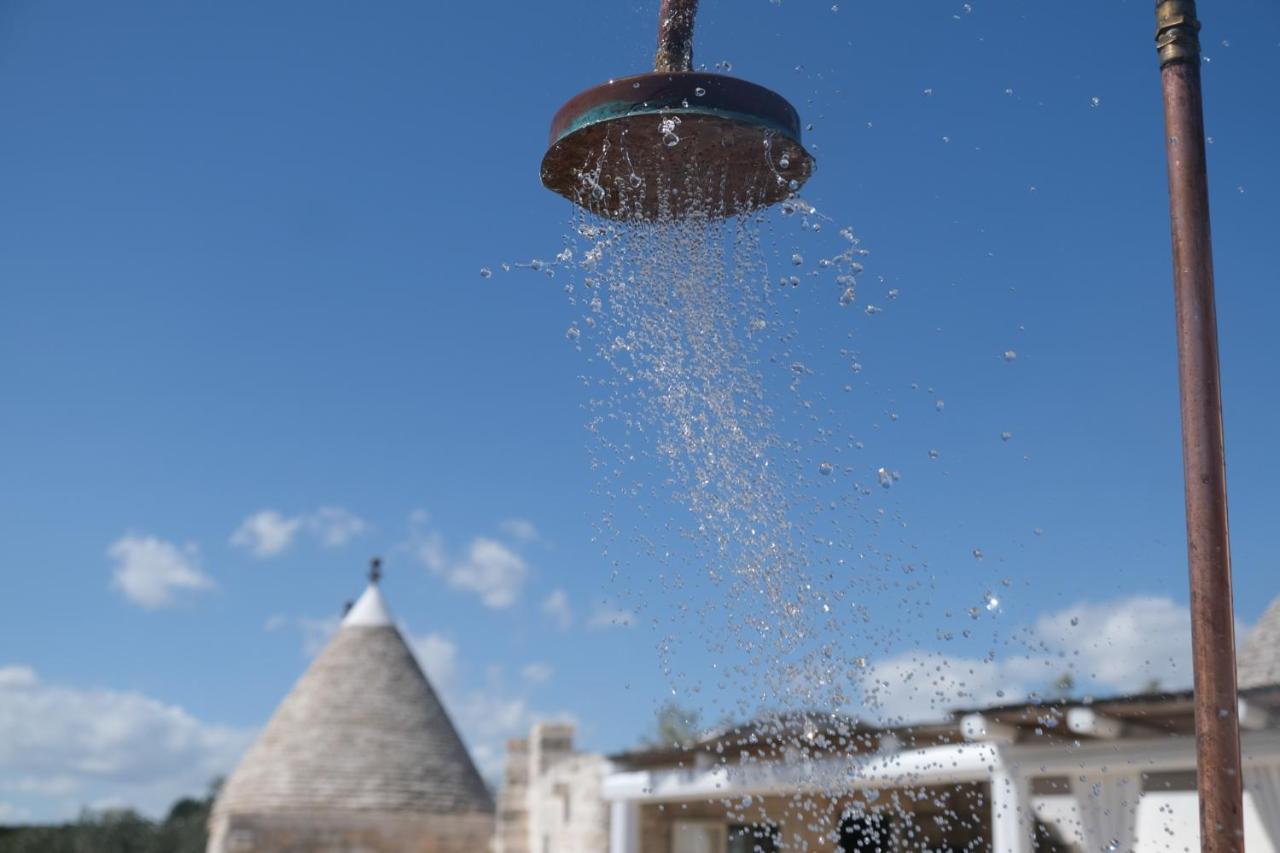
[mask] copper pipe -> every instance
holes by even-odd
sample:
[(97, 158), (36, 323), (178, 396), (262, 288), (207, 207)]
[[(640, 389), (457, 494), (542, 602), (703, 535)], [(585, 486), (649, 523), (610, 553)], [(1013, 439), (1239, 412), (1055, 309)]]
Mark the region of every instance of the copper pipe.
[(1220, 379), (1200, 72), (1199, 29), (1194, 0), (1157, 0), (1157, 44), (1160, 57), (1165, 113), (1179, 371), (1190, 589), (1201, 846), (1205, 853), (1243, 852), (1242, 788), (1234, 628)]
[(693, 32), (698, 0), (662, 0), (659, 16), (658, 45), (655, 59), (654, 70), (660, 72), (686, 72), (692, 70), (693, 56)]

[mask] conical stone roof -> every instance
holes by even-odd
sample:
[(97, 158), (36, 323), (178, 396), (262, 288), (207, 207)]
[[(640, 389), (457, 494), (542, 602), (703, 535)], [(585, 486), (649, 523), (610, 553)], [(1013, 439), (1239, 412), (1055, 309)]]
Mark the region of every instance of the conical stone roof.
[(1246, 637), (1238, 656), (1238, 680), (1240, 688), (1248, 688), (1280, 684), (1280, 598), (1276, 598)]
[(492, 798), (439, 699), (391, 619), (375, 581), (350, 610), (336, 634), (289, 693), (224, 786), (214, 807), (214, 816), (352, 812), (409, 813), (416, 815), (493, 813)]

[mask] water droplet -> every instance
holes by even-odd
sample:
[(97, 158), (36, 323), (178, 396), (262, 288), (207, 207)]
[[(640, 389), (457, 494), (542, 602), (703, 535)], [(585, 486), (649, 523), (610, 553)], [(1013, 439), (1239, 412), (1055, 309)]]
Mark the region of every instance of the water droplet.
[(945, 407), (945, 401), (941, 399), (935, 400), (935, 410), (938, 412), (942, 412)]
[(793, 179), (788, 182), (788, 188), (792, 191), (798, 191), (800, 187), (800, 184), (798, 180)]
[(1095, 96), (1091, 98), (1090, 103), (1091, 107), (1094, 108), (1098, 107), (1100, 104), (1100, 98)]
[(850, 366), (851, 371), (856, 374), (861, 372), (862, 366), (860, 363), (855, 361)]
[(940, 451), (936, 449), (930, 449), (928, 452), (928, 457), (930, 460), (934, 460), (938, 459), (940, 455)]
[(702, 97), (706, 95), (706, 89), (702, 87), (696, 87), (694, 92), (697, 97)]
[(882, 467), (877, 470), (877, 479), (882, 488), (887, 489), (891, 488), (897, 478), (887, 469)]
[(923, 95), (928, 96), (932, 96), (935, 91), (931, 88), (925, 88), (923, 91)]
[(829, 476), (833, 470), (833, 465), (827, 461), (822, 461), (818, 467), (819, 473), (824, 476)]
[(887, 297), (892, 300), (896, 300), (900, 293), (899, 289), (890, 289), (887, 293)]
[(1000, 433), (1000, 437), (1002, 441), (1007, 442), (1011, 440), (1013, 436), (1012, 432), (1006, 431)]
[(1079, 617), (1074, 616), (1070, 618), (1070, 623), (1072, 627), (1077, 627), (1079, 624)]
[(976, 547), (972, 549), (972, 555), (975, 559), (980, 560), (984, 558), (984, 554), (981, 548)]
[(842, 306), (846, 306), (853, 303), (856, 299), (856, 292), (854, 287), (847, 287), (841, 294), (839, 298), (839, 304)]
[(492, 270), (487, 267), (482, 267), (480, 270), (480, 276), (483, 278), (490, 278), (492, 275)]
[(994, 610), (999, 607), (1000, 601), (994, 594), (989, 591), (984, 595), (985, 606), (988, 611)]
[(1005, 362), (1014, 362), (1017, 358), (1017, 352), (1011, 349), (1004, 351), (1003, 358)]
[(576, 324), (571, 324), (565, 332), (565, 338), (573, 342), (577, 342), (580, 339), (581, 333)]
[(791, 164), (790, 159), (785, 155), (781, 157), (778, 164), (780, 169), (788, 169)]
[(869, 304), (864, 308), (865, 315), (872, 316), (881, 312), (881, 309), (874, 305)]
[(804, 261), (802, 255), (798, 253), (794, 253), (791, 258), (792, 265), (798, 266), (802, 265)]

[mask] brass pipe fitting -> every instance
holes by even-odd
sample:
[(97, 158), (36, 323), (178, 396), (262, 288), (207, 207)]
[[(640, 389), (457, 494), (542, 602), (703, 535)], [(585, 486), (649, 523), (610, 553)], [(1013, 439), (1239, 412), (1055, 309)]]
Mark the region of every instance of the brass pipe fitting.
[(1200, 46), (1198, 33), (1202, 25), (1197, 18), (1194, 0), (1157, 0), (1156, 7), (1157, 26), (1155, 39), (1161, 68), (1179, 62), (1198, 63), (1200, 59)]

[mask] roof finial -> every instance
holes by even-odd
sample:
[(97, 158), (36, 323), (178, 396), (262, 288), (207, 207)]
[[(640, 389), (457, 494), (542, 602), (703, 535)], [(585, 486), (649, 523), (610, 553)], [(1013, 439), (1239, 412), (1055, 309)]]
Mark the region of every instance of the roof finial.
[(379, 583), (382, 575), (382, 558), (374, 556), (370, 561), (369, 577), (370, 583), (375, 585)]

